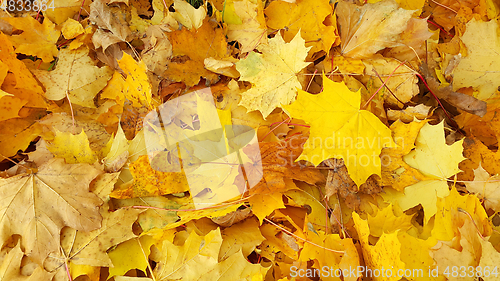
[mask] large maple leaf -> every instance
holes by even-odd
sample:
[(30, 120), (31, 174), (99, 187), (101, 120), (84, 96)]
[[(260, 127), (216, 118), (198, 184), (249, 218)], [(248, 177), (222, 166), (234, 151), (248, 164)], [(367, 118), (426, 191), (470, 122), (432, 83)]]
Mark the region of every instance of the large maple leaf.
[(54, 158), (41, 167), (37, 173), (19, 175), (9, 178), (0, 180), (0, 240), (5, 241), (10, 235), (17, 234), (22, 235), (22, 242), (25, 248), (25, 253), (40, 265), (48, 254), (59, 250), (59, 240), (61, 227), (67, 226), (84, 231), (89, 231), (99, 228), (101, 223), (101, 217), (98, 210), (102, 202), (98, 197), (89, 191), (89, 183), (99, 174), (98, 170), (86, 164), (65, 164), (62, 158)]
[(259, 46), (258, 49), (261, 53), (252, 52), (244, 59), (236, 63), (236, 68), (241, 73), (240, 81), (247, 81), (252, 83), (252, 88), (242, 94), (242, 98), (239, 104), (245, 107), (249, 111), (259, 110), (265, 119), (276, 108), (281, 106), (282, 104), (287, 105), (292, 102), (296, 94), (296, 88), (302, 88), (296, 75), (305, 67), (310, 63), (304, 62), (310, 47), (306, 49), (304, 40), (298, 33), (289, 43), (285, 43), (279, 32), (275, 37), (269, 40), (269, 44)]
[(292, 117), (300, 119), (311, 125), (311, 135), (304, 145), (304, 150), (297, 160), (307, 160), (316, 166), (324, 160), (331, 158), (342, 158), (348, 170), (351, 177), (358, 187), (365, 182), (368, 177), (373, 174), (381, 175), (381, 162), (379, 157), (382, 148), (396, 146), (391, 136), (391, 132), (373, 113), (360, 109), (361, 91), (351, 92), (343, 82), (338, 83), (330, 80), (323, 76), (324, 91), (317, 95), (313, 95), (301, 90), (296, 101), (292, 105), (283, 107)]

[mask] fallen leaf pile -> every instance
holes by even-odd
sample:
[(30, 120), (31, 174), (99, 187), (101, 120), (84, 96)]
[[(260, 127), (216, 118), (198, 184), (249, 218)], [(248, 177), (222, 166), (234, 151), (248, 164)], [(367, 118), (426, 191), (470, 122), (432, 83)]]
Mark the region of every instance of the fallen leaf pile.
[(500, 18), (500, 3), (496, 0), (136, 0), (0, 0), (0, 280), (160, 281), (165, 280), (485, 280), (500, 280)]

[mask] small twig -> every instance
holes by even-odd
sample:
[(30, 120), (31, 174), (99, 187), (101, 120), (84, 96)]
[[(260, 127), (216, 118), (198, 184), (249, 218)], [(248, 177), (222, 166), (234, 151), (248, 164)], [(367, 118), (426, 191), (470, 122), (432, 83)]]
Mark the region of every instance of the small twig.
[(440, 106), (443, 110), (448, 119), (452, 122), (452, 125), (454, 122), (444, 107), (439, 99), (432, 91), (428, 85), (425, 80), (422, 76), (422, 75), (417, 72), (414, 73), (422, 80), (422, 81), (426, 87), (436, 100)]
[(269, 131), (261, 140), (263, 140), (277, 128), (282, 124), (291, 119), (290, 118), (289, 116), (288, 118), (284, 120), (281, 122), (276, 122), (272, 123), (269, 127), (271, 128), (273, 125), (279, 123), (279, 125)]
[(148, 256), (146, 256), (145, 252), (142, 245), (140, 241), (140, 238), (136, 238), (136, 240), (138, 243), (140, 247), (141, 251), (142, 252), (147, 264), (147, 268), (148, 268), (151, 274), (153, 281), (156, 281), (156, 279), (153, 273), (153, 271), (150, 265)]
[(76, 128), (75, 121), (74, 112), (71, 101), (70, 100), (68, 93), (68, 91), (66, 91), (66, 97), (69, 103), (70, 111), (71, 111), (72, 121), (72, 133), (75, 134), (76, 134)]
[(373, 70), (379, 79), (383, 84), (385, 87), (391, 94), (394, 98), (404, 106), (405, 103), (400, 100), (392, 91), (384, 82), (380, 75), (378, 73), (374, 67)]
[(197, 211), (211, 209), (216, 209), (222, 207), (233, 205), (237, 204), (238, 203), (246, 201), (250, 198), (254, 196), (254, 194), (250, 195), (250, 196), (230, 202), (216, 205), (197, 209), (170, 209), (157, 207), (149, 206), (127, 206), (122, 208), (146, 209), (151, 209), (167, 211), (181, 212), (184, 211)]
[(435, 26), (439, 29), (445, 33), (449, 36), (453, 36), (443, 28), (437, 24), (433, 22), (428, 19), (427, 18), (427, 22)]
[(16, 162), (9, 158), (4, 156), (5, 155), (0, 154), (0, 156), (9, 161), (13, 163), (14, 165), (18, 165), (26, 169), (31, 171), (31, 173), (34, 173), (33, 169), (20, 163), (16, 163)]
[(68, 258), (62, 247), (60, 245), (60, 249), (64, 257), (64, 264), (65, 268), (69, 281), (73, 281), (72, 277), (71, 276), (68, 264)]
[(77, 21), (80, 21), (81, 13), (82, 10), (84, 6), (85, 0), (83, 0), (82, 3), (81, 7), (80, 8), (78, 16)]
[(327, 248), (322, 246), (303, 238), (298, 236), (295, 234), (276, 224), (270, 220), (266, 218), (264, 218), (264, 220), (278, 228), (282, 231), (292, 236), (305, 242), (323, 249), (326, 250), (336, 253), (340, 254), (344, 254), (346, 252), (344, 251), (340, 251)]
[(482, 240), (486, 240), (484, 236), (481, 233), (475, 222), (475, 221), (469, 213), (463, 209), (459, 207), (460, 208), (457, 208), (458, 211), (464, 213), (469, 217), (473, 224), (479, 236), (480, 236)]
[(436, 0), (430, 0), (437, 5), (449, 10), (455, 13), (456, 14), (457, 14), (459, 13), (450, 7), (444, 5), (440, 3), (435, 1)]
[[(307, 86), (305, 91), (307, 92), (309, 88), (312, 83), (312, 82), (314, 79), (314, 77), (312, 77), (308, 84), (308, 86)], [(318, 70), (316, 68), (313, 75), (314, 76), (315, 76)]]
[(397, 69), (406, 63), (406, 61), (404, 61), (398, 65), (393, 71), (386, 79), (376, 92), (372, 95), (362, 108), (363, 109), (365, 109), (370, 102), (375, 96), (386, 84), (389, 79), (390, 79)]

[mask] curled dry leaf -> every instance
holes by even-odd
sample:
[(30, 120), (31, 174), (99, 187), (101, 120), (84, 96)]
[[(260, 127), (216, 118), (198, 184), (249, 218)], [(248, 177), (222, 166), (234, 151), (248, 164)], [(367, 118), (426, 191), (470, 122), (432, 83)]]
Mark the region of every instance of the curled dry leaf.
[(424, 63), (420, 65), (420, 69), (426, 78), (427, 83), (431, 91), (435, 94), (437, 98), (442, 99), (446, 101), (450, 104), (464, 111), (481, 117), (485, 115), (487, 111), (487, 103), (474, 97), (470, 96), (466, 94), (453, 91), (451, 84), (445, 87), (441, 87), (440, 83), (432, 76), (428, 68), (427, 64)]

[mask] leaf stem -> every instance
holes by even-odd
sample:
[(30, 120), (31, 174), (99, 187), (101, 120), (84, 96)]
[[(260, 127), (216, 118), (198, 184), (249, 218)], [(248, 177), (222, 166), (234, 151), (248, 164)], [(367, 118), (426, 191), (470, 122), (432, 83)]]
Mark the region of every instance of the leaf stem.
[(386, 79), (376, 92), (372, 95), (362, 108), (363, 109), (365, 109), (370, 102), (375, 96), (386, 84), (389, 79), (390, 79), (397, 69), (406, 63), (406, 61), (404, 61), (398, 65), (393, 71)]
[(323, 246), (317, 244), (308, 240), (298, 236), (295, 234), (276, 224), (270, 220), (266, 218), (264, 218), (264, 220), (278, 228), (282, 231), (296, 238), (305, 242), (323, 249), (326, 250), (336, 253), (343, 254), (345, 254), (345, 251), (340, 251), (332, 249), (327, 248)]

